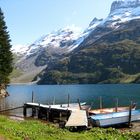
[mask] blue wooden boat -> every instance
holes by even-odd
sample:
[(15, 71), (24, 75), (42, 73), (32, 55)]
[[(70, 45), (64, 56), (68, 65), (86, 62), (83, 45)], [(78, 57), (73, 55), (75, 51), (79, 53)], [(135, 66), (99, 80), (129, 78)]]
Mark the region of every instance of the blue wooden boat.
[[(129, 115), (129, 110), (127, 111), (120, 112), (116, 112), (105, 114), (101, 114), (93, 115), (89, 117), (90, 121), (90, 123), (93, 125), (91, 126), (96, 126), (103, 127), (115, 125), (119, 124), (128, 123), (129, 121), (130, 113)], [(131, 113), (131, 119), (132, 123), (134, 121), (139, 121), (140, 119), (140, 109), (138, 110), (132, 110)]]

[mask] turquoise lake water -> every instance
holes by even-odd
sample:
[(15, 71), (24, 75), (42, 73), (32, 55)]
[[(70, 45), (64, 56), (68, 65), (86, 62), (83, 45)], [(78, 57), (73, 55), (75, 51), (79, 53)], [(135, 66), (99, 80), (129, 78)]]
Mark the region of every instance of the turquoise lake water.
[(119, 102), (119, 106), (129, 106), (131, 101), (137, 103), (137, 107), (140, 108), (140, 84), (108, 84), (96, 85), (93, 84), (89, 85), (12, 85), (8, 87), (8, 91), (11, 95), (2, 101), (3, 102), (3, 106), (7, 108), (14, 107), (22, 105), (26, 102), (31, 102), (32, 96), (32, 92), (34, 92), (35, 100), (35, 102), (46, 104), (52, 104), (53, 102), (54, 96), (56, 104), (63, 103), (67, 103), (68, 99), (68, 93), (70, 96), (70, 102), (77, 102), (78, 97), (79, 98), (81, 102), (88, 102), (86, 103), (90, 105), (90, 104), (94, 105), (91, 107), (95, 108), (99, 108), (99, 100), (100, 96), (102, 97), (103, 101), (103, 107), (114, 107), (116, 102), (116, 98), (118, 98)]

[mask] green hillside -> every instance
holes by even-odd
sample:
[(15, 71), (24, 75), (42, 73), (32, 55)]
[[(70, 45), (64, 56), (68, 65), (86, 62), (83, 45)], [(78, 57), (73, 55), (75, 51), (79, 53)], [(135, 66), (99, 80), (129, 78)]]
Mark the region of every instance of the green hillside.
[[(82, 43), (82, 47), (77, 50), (67, 57), (64, 58), (45, 69), (43, 72), (38, 75), (41, 80), (37, 83), (40, 84), (73, 84), (78, 83), (82, 84), (95, 83), (139, 83), (140, 81), (140, 24), (140, 20), (135, 20), (128, 22), (124, 23), (121, 27), (115, 30), (113, 30), (103, 36), (94, 42), (87, 46), (87, 42), (91, 42), (92, 38), (94, 34), (89, 35), (85, 42)], [(84, 43), (86, 45), (83, 47)]]

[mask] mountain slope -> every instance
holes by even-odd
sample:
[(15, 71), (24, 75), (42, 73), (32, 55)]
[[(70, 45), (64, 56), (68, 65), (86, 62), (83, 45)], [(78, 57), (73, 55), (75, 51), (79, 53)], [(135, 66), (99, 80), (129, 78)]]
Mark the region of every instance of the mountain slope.
[(103, 36), (110, 33), (111, 32), (115, 30), (116, 30), (121, 27), (122, 29), (124, 28), (123, 25), (124, 23), (129, 21), (132, 20), (136, 19), (140, 19), (140, 1), (138, 0), (117, 0), (119, 1), (114, 1), (111, 6), (110, 12), (108, 16), (99, 24), (98, 25), (83, 42), (79, 45), (79, 49), (88, 47), (90, 45)]
[[(47, 69), (42, 72), (44, 73), (38, 76), (42, 79), (37, 83), (42, 84), (56, 84), (75, 83), (101, 83), (99, 82), (108, 83), (118, 83), (126, 81), (127, 76), (128, 77), (133, 79), (128, 81), (130, 82), (134, 82), (136, 80), (131, 77), (131, 76), (140, 73), (140, 46), (139, 41), (138, 42), (126, 38), (122, 40), (123, 39), (119, 36), (123, 36), (123, 32), (125, 32), (125, 36), (129, 36), (129, 32), (128, 35), (125, 30), (120, 30), (122, 31), (117, 34), (119, 37), (116, 41), (112, 43), (108, 42), (108, 40), (104, 42), (104, 39), (99, 40), (96, 44), (91, 45), (87, 48), (83, 49), (67, 58), (63, 59), (51, 67), (51, 66)], [(140, 26), (135, 28), (137, 29), (132, 31), (134, 33), (138, 30), (140, 29)], [(114, 34), (116, 35), (116, 32), (112, 32), (111, 35), (112, 39)], [(139, 40), (139, 37), (136, 39), (137, 40)], [(139, 35), (140, 37), (140, 33), (139, 31)], [(136, 21), (139, 22), (140, 24), (140, 21)]]
[(125, 1), (117, 1), (113, 2), (109, 16), (105, 19), (100, 22), (81, 43), (77, 48), (73, 50), (73, 53), (65, 58), (61, 59), (59, 62), (55, 63), (44, 70), (35, 78), (40, 77), (38, 84), (55, 84), (78, 83), (112, 83), (135, 82), (139, 82), (140, 64), (140, 5), (140, 0), (127, 0)]
[(95, 18), (90, 24), (88, 28), (82, 33), (79, 29), (79, 28), (73, 26), (62, 29), (59, 30), (43, 36), (30, 45), (28, 46), (24, 46), (18, 45), (17, 47), (13, 47), (12, 51), (16, 57), (15, 62), (15, 68), (17, 69), (16, 71), (21, 71), (21, 76), (18, 75), (20, 74), (16, 74), (15, 75), (15, 70), (12, 74), (11, 82), (29, 82), (33, 80), (33, 77), (39, 73), (45, 68), (49, 65), (51, 65), (55, 62), (58, 61), (63, 58), (76, 48), (79, 46), (79, 45), (89, 34), (102, 20), (103, 19), (99, 19)]

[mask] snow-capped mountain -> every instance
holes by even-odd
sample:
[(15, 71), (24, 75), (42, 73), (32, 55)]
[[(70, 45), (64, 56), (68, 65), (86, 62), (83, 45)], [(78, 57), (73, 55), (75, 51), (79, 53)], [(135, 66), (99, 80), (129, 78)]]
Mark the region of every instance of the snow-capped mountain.
[[(12, 48), (12, 52), (16, 54), (18, 57), (17, 61), (16, 59), (15, 67), (18, 69), (22, 70), (23, 75), (21, 75), (17, 81), (26, 81), (23, 79), (27, 79), (32, 76), (32, 78), (37, 74), (40, 72), (50, 64), (64, 57), (67, 55), (81, 44), (81, 43), (95, 28), (102, 20), (98, 20), (96, 17), (90, 24), (88, 28), (83, 32), (82, 32), (80, 28), (73, 26), (58, 30), (43, 36), (30, 45), (25, 46), (21, 45), (17, 45)], [(28, 75), (27, 73), (28, 71)], [(24, 74), (25, 72), (25, 76)]]
[[(73, 26), (65, 27), (67, 28), (56, 30), (58, 31), (53, 31), (53, 32), (43, 36), (38, 39), (33, 43), (30, 45), (17, 45), (13, 46), (12, 51), (12, 52), (17, 54), (18, 55), (24, 55), (24, 59), (39, 52), (43, 49), (49, 49), (49, 51), (57, 53), (54, 49), (60, 52), (57, 52), (61, 54), (70, 52), (74, 49), (80, 45), (80, 44), (90, 33), (102, 20), (103, 19), (100, 19), (94, 18), (92, 22), (90, 23), (88, 28), (83, 32), (82, 33), (81, 28)], [(60, 50), (62, 51), (59, 51)]]
[(132, 8), (136, 8), (140, 6), (140, 0), (117, 0), (113, 2), (111, 8), (111, 12), (112, 12), (119, 9), (130, 8), (131, 7)]
[(18, 45), (13, 47), (12, 49), (13, 53), (15, 53), (19, 56), (20, 56), (17, 62), (16, 63), (16, 67), (25, 71), (29, 71), (30, 70), (35, 69), (35, 67), (44, 66), (46, 66), (50, 60), (50, 59), (52, 60), (63, 57), (64, 54), (67, 54), (77, 47), (95, 27), (98, 23), (99, 25), (99, 21), (97, 19), (93, 21), (84, 33), (82, 33), (80, 28), (74, 26), (63, 28), (65, 29), (60, 29), (58, 30), (43, 36), (30, 45), (26, 46)]
[(100, 19), (94, 18), (89, 25), (83, 32), (77, 28), (73, 26), (73, 28), (69, 27), (55, 31), (49, 34), (43, 36), (30, 45), (26, 46), (22, 46), (18, 45), (17, 48), (12, 48), (12, 51), (17, 54), (21, 56), (19, 60), (17, 61), (16, 66), (17, 67), (25, 71), (25, 72), (34, 70), (38, 68), (39, 68), (38, 72), (39, 72), (47, 66), (56, 61), (65, 57), (65, 55), (69, 56), (70, 52), (75, 51), (73, 50), (78, 51), (89, 46), (104, 36), (112, 32), (113, 31), (120, 30), (120, 28), (124, 29), (124, 23), (136, 19), (140, 19), (140, 0), (117, 0), (112, 3), (109, 15), (104, 19)]
[(22, 55), (26, 53), (28, 50), (29, 49), (27, 45), (23, 45), (19, 44), (17, 45), (13, 45), (11, 49), (12, 52), (18, 55)]
[(85, 29), (84, 32), (81, 33), (76, 41), (76, 43), (75, 41), (73, 45), (71, 49), (70, 47), (70, 51), (71, 51), (77, 48), (78, 48), (78, 47), (88, 36), (93, 30), (94, 32), (94, 30), (103, 20), (104, 19), (100, 19), (94, 18), (90, 23), (88, 27), (88, 28)]
[(56, 49), (54, 48), (58, 49), (58, 48), (62, 49), (63, 47), (67, 48), (65, 47), (70, 47), (70, 45), (72, 49), (72, 44), (78, 39), (80, 32), (80, 28), (76, 27), (72, 26), (74, 27), (69, 27), (55, 31), (49, 34), (43, 36), (30, 45), (26, 46), (18, 45), (14, 46), (12, 49), (13, 52), (18, 54), (21, 55), (23, 54), (25, 58), (26, 57), (32, 55), (39, 52), (37, 51), (45, 48), (49, 48)]
[[(85, 38), (87, 38), (90, 33), (92, 32), (97, 35), (95, 35), (95, 40), (93, 38), (93, 42), (94, 41), (100, 37), (101, 36), (97, 33), (97, 29), (105, 27), (113, 29), (117, 29), (120, 25), (121, 24), (127, 21), (140, 18), (140, 0), (117, 0), (113, 2), (111, 6), (110, 12), (107, 18), (103, 19), (100, 19), (94, 18), (89, 25), (90, 26), (83, 31), (85, 32), (81, 32), (81, 30), (75, 26), (69, 27), (55, 31), (49, 34), (43, 36), (30, 45), (26, 46), (18, 45), (14, 46), (12, 49), (13, 52), (21, 55), (23, 54), (24, 56), (24, 58), (39, 52), (42, 48), (51, 48), (48, 50), (51, 50), (52, 48), (53, 52), (55, 48), (58, 52), (58, 49), (62, 50), (58, 53), (66, 53), (71, 51), (76, 48), (83, 42)], [(106, 30), (109, 31), (111, 30)]]
[(92, 31), (87, 37), (79, 46), (79, 48), (81, 48), (89, 46), (91, 44), (92, 44), (103, 36), (113, 31), (113, 30), (117, 30), (119, 27), (123, 28), (122, 24), (135, 19), (140, 19), (140, 0), (117, 0), (112, 3), (109, 15), (104, 19), (100, 21), (100, 22)]
[[(88, 28), (87, 28), (83, 33), (79, 27), (72, 26), (61, 29), (58, 30), (48, 34), (41, 37), (33, 43), (30, 45), (22, 46), (24, 45), (17, 45), (12, 48), (12, 52), (20, 56), (20, 59), (17, 61), (16, 66), (22, 68), (20, 69), (24, 69), (26, 72), (28, 69), (27, 65), (26, 67), (26, 71), (25, 68), (25, 63), (28, 63), (34, 56), (34, 62), (32, 62), (32, 66), (34, 63), (36, 66), (36, 59), (43, 55), (44, 53), (44, 57), (46, 57), (49, 55), (54, 56), (52, 55), (56, 56), (56, 55), (60, 57), (61, 56), (64, 54), (68, 54), (69, 53), (80, 45), (82, 42), (94, 29), (102, 20), (103, 19), (100, 19), (94, 18), (92, 22), (90, 23)], [(42, 65), (40, 66), (45, 65), (49, 62), (47, 60), (46, 63), (40, 64)], [(38, 63), (37, 66), (39, 66)], [(31, 67), (31, 65), (28, 66)]]
[(140, 18), (140, 0), (120, 0), (118, 1), (114, 1), (112, 4), (109, 16), (107, 17), (106, 21), (110, 21), (112, 22), (112, 26), (120, 27), (118, 25), (118, 24), (131, 20)]
[[(140, 50), (140, 4), (139, 0), (117, 0), (112, 3), (111, 9), (109, 15), (105, 19), (100, 21), (89, 33), (76, 49), (66, 59), (62, 59), (53, 65), (51, 65), (42, 71), (38, 76), (40, 79), (37, 84), (56, 84), (77, 83), (86, 83), (84, 84), (91, 83), (120, 83), (125, 82), (131, 83), (140, 82), (140, 75), (139, 77), (140, 69), (140, 56), (139, 58)], [(131, 79), (128, 78), (130, 75)], [(93, 22), (94, 24), (94, 19)]]

